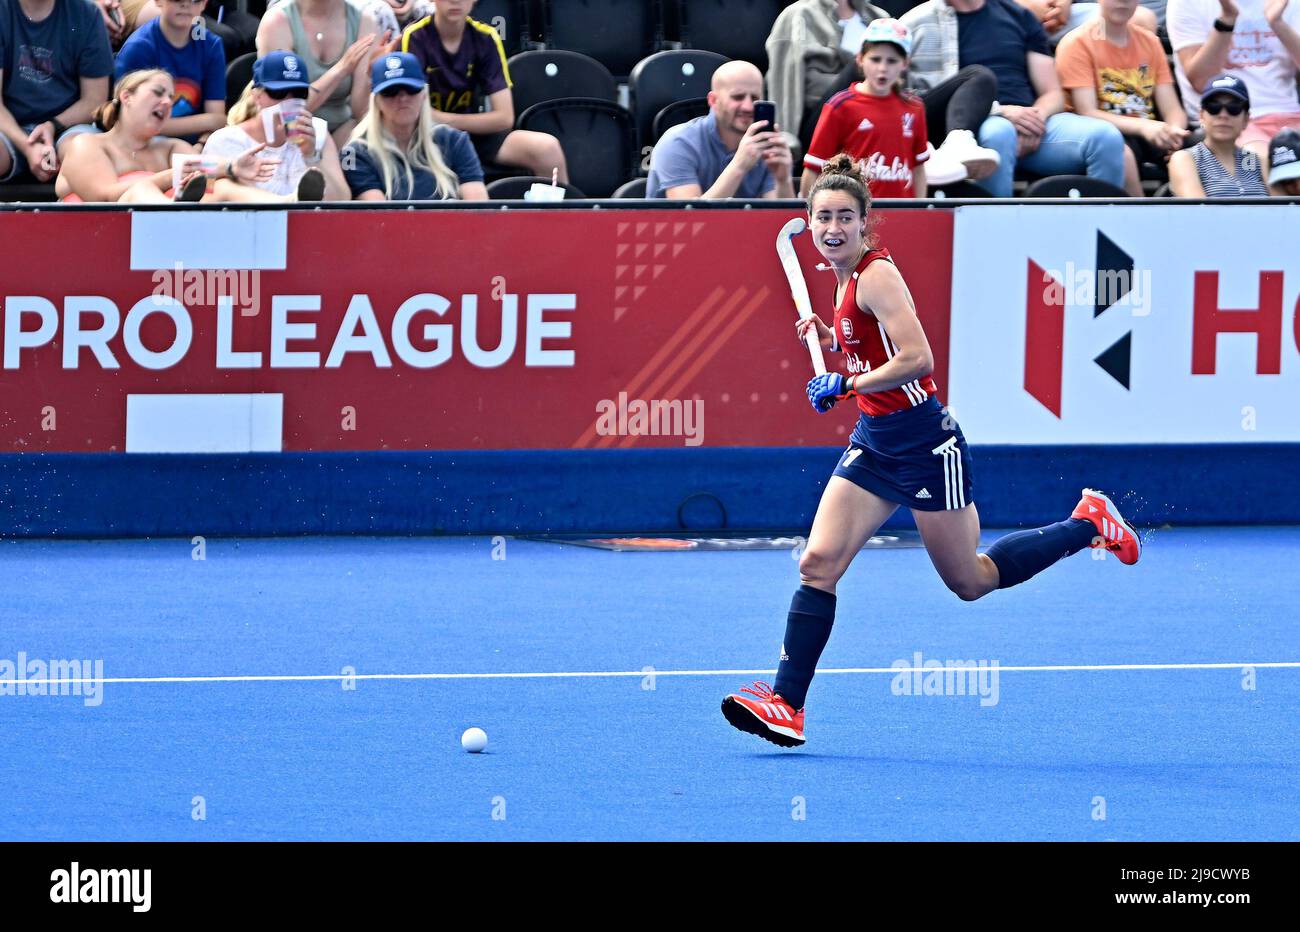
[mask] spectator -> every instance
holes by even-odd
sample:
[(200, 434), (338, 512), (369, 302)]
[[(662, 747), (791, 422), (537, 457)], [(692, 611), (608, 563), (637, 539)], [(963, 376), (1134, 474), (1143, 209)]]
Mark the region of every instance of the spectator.
[(135, 28), (134, 19), (134, 12), (138, 12), (138, 7), (140, 0), (135, 0), (137, 7), (133, 12), (129, 20), (121, 0), (93, 0), (99, 10), (112, 48), (118, 48)]
[(994, 173), (980, 183), (996, 196), (1011, 196), (1017, 165), (1040, 175), (1085, 173), (1120, 187), (1124, 182), (1124, 142), (1118, 130), (1104, 121), (1064, 112), (1064, 99), (1045, 32), (1033, 13), (1009, 0), (927, 0), (901, 18), (913, 35), (912, 84), (923, 89), (935, 86), (969, 64), (982, 64), (996, 75), (998, 106), (979, 128), (979, 143), (997, 151), (1001, 161)]
[[(820, 113), (831, 97), (864, 78), (857, 59), (868, 24), (889, 14), (860, 0), (799, 0), (780, 14), (767, 43), (770, 64), (767, 80), (769, 92), (785, 125), (799, 131), (798, 144), (806, 154)], [(992, 72), (981, 66), (968, 66), (937, 86), (922, 90), (930, 141), (938, 140), (939, 148), (926, 165), (929, 183), (942, 185), (970, 177), (983, 178), (997, 166), (998, 153), (978, 147), (973, 137), (992, 107), (996, 82)], [(787, 131), (786, 137), (793, 148), (797, 138)]]
[(88, 0), (0, 0), (0, 144), (0, 181), (9, 181), (28, 171), (41, 182), (52, 180), (73, 136), (94, 130), (90, 123), (96, 108), (106, 101), (114, 62), (100, 11)]
[[(202, 15), (204, 28), (221, 40), (226, 61), (232, 61), (241, 55), (255, 50), (255, 42), (260, 22), (259, 17), (239, 9), (235, 0), (194, 0), (194, 16)], [(94, 0), (102, 8), (107, 5), (119, 4), (124, 26), (123, 40), (113, 40), (118, 44), (135, 31), (161, 16), (161, 0)]]
[(1286, 129), (1279, 133), (1270, 143), (1270, 170), (1268, 182), (1274, 194), (1281, 196), (1300, 197), (1300, 133), (1292, 129)]
[(358, 126), (351, 143), (343, 151), (347, 181), (353, 195), (358, 200), (436, 200), (441, 199), (488, 200), (483, 171), (467, 133), (435, 122), (420, 62), (410, 53), (395, 53), (378, 59), (372, 67), (372, 99), (369, 111)]
[(918, 97), (904, 91), (901, 78), (911, 49), (910, 32), (895, 19), (877, 19), (868, 24), (857, 63), (865, 76), (863, 81), (835, 95), (823, 108), (805, 158), (799, 196), (807, 197), (826, 162), (842, 151), (858, 160), (873, 201), (880, 198), (925, 198), (927, 190), (925, 161), (928, 157), (925, 108)]
[(1132, 196), (1142, 196), (1139, 165), (1145, 163), (1163, 165), (1171, 153), (1183, 147), (1188, 137), (1186, 118), (1173, 86), (1173, 79), (1163, 48), (1155, 34), (1131, 22), (1138, 0), (1100, 0), (1101, 17), (1069, 33), (1056, 48), (1057, 72), (1075, 113), (1104, 120), (1118, 128), (1125, 138), (1125, 188)]
[[(166, 202), (172, 200), (172, 155), (196, 153), (192, 145), (160, 134), (170, 111), (174, 88), (171, 75), (160, 68), (129, 73), (118, 83), (113, 100), (99, 107), (94, 117), (99, 133), (83, 133), (72, 141), (56, 182), (56, 193), (67, 201), (118, 202)], [(185, 200), (266, 200), (262, 194), (242, 183), (253, 182), (271, 170), (270, 162), (261, 158), (257, 150), (250, 150), (237, 159), (220, 163), (214, 171), (226, 181), (214, 195), (205, 195), (208, 179), (201, 173), (192, 173), (176, 197)]]
[(787, 141), (792, 148), (799, 147), (806, 153), (822, 106), (835, 94), (854, 83), (860, 76), (855, 62), (867, 24), (873, 20), (890, 16), (886, 11), (863, 0), (797, 0), (779, 14), (766, 41), (769, 64), (766, 80), (769, 96), (775, 103), (778, 116), (787, 128)]
[[(415, 55), (423, 68), (436, 121), (469, 133), (481, 163), (492, 162), (523, 168), (534, 175), (550, 177), (555, 170), (560, 181), (569, 181), (564, 153), (557, 139), (549, 134), (513, 129), (515, 116), (509, 72), (501, 38), (491, 26), (468, 17), (477, 0), (439, 0), (435, 13), (412, 24), (402, 33), (400, 50)], [(491, 111), (479, 113), (485, 100)]]
[(712, 89), (708, 95), (710, 113), (669, 129), (655, 146), (651, 154), (646, 197), (651, 198), (687, 199), (760, 198), (789, 198), (795, 196), (791, 176), (792, 155), (779, 126), (754, 121), (754, 100), (761, 99), (763, 84), (761, 72), (749, 62), (731, 61), (719, 66), (712, 78)]
[(1300, 3), (1283, 0), (1170, 0), (1167, 13), (1167, 28), (1175, 55), (1175, 72), (1190, 121), (1197, 118), (1196, 102), (1210, 79), (1226, 71), (1244, 81), (1252, 102), (1252, 120), (1238, 142), (1262, 159), (1267, 157), (1268, 141), (1284, 128), (1300, 128), (1300, 101), (1297, 97), (1297, 66), (1300, 62)]
[[(390, 37), (397, 37), (405, 27), (425, 16), (432, 16), (435, 10), (435, 4), (430, 0), (368, 0), (349, 0), (357, 3), (374, 16), (379, 33), (388, 33)], [(271, 8), (285, 0), (272, 0)]]
[(253, 148), (265, 147), (264, 155), (277, 161), (274, 173), (259, 180), (256, 187), (273, 194), (288, 197), (296, 194), (303, 179), (312, 168), (318, 168), (324, 179), (324, 200), (351, 200), (339, 159), (339, 151), (325, 121), (304, 108), (286, 120), (281, 114), (280, 105), (287, 100), (306, 101), (309, 94), (309, 84), (300, 60), (292, 53), (277, 50), (257, 60), (254, 65), (252, 81), (232, 109), (228, 125), (212, 134), (202, 152), (232, 159)]
[[(1097, 2), (1074, 3), (1070, 0), (1015, 0), (1019, 5), (1033, 12), (1053, 42), (1058, 41), (1084, 23), (1096, 17), (1101, 13)], [(1142, 7), (1133, 16), (1134, 24), (1153, 32), (1157, 29), (1157, 14), (1153, 11)]]
[(1246, 197), (1267, 196), (1260, 159), (1237, 144), (1250, 119), (1250, 96), (1245, 82), (1234, 74), (1223, 74), (1210, 81), (1202, 98), (1199, 116), (1206, 138), (1191, 149), (1175, 152), (1170, 159), (1171, 188), (1175, 196), (1193, 198)]
[(184, 139), (191, 143), (226, 124), (225, 54), (221, 42), (215, 35), (193, 29), (195, 14), (201, 7), (203, 0), (161, 0), (162, 15), (131, 34), (117, 56), (115, 67), (116, 80), (133, 71), (159, 68), (173, 75), (176, 93), (170, 116), (162, 130), (162, 135)]
[(368, 80), (371, 49), (378, 37), (374, 17), (346, 0), (287, 0), (267, 12), (261, 22), (257, 37), (257, 55), (264, 57), (277, 50), (290, 50), (306, 64), (310, 85), (307, 109), (325, 120), (337, 144), (345, 144), (358, 120), (364, 116), (369, 102)]
[(436, 5), (430, 0), (380, 0), (390, 6), (399, 30), (427, 16), (432, 16)]

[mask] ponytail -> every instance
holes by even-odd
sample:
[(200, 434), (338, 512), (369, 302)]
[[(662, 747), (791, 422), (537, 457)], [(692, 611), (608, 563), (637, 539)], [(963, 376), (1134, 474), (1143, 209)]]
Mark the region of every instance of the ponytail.
[(100, 131), (105, 132), (111, 130), (116, 123), (120, 115), (121, 107), (120, 99), (114, 98), (100, 105), (93, 113), (93, 123)]

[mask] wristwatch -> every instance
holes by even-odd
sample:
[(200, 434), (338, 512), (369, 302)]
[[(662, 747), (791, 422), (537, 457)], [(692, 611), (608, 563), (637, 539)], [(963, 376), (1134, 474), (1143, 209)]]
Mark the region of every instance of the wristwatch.
[(1215, 30), (1224, 33), (1232, 33), (1235, 29), (1235, 23), (1227, 23), (1221, 19), (1216, 18), (1213, 24)]

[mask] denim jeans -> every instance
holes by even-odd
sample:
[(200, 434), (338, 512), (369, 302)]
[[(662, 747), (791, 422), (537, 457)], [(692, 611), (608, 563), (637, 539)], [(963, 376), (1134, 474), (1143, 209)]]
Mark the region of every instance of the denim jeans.
[[(1124, 183), (1124, 144), (1122, 135), (1114, 126), (1101, 120), (1070, 113), (1058, 113), (1047, 119), (1046, 130), (1038, 148), (1020, 159), (1019, 164), (1038, 175), (1083, 174), (1103, 180), (1122, 188)], [(978, 136), (980, 144), (998, 151), (1002, 162), (993, 174), (979, 183), (997, 197), (1010, 197), (1017, 163), (1016, 153), (1017, 137), (1015, 125), (1001, 116), (990, 116), (982, 123)]]

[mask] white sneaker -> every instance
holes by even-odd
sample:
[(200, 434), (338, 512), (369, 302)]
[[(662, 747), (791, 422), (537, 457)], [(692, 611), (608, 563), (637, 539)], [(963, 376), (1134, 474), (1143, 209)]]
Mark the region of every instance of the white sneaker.
[(968, 130), (952, 130), (936, 152), (963, 164), (972, 180), (980, 180), (992, 174), (1000, 164), (1000, 154), (995, 150), (978, 145), (973, 133)]
[(927, 187), (940, 187), (968, 179), (968, 170), (962, 162), (941, 149), (937, 150), (931, 145), (928, 146), (929, 157), (924, 163)]

